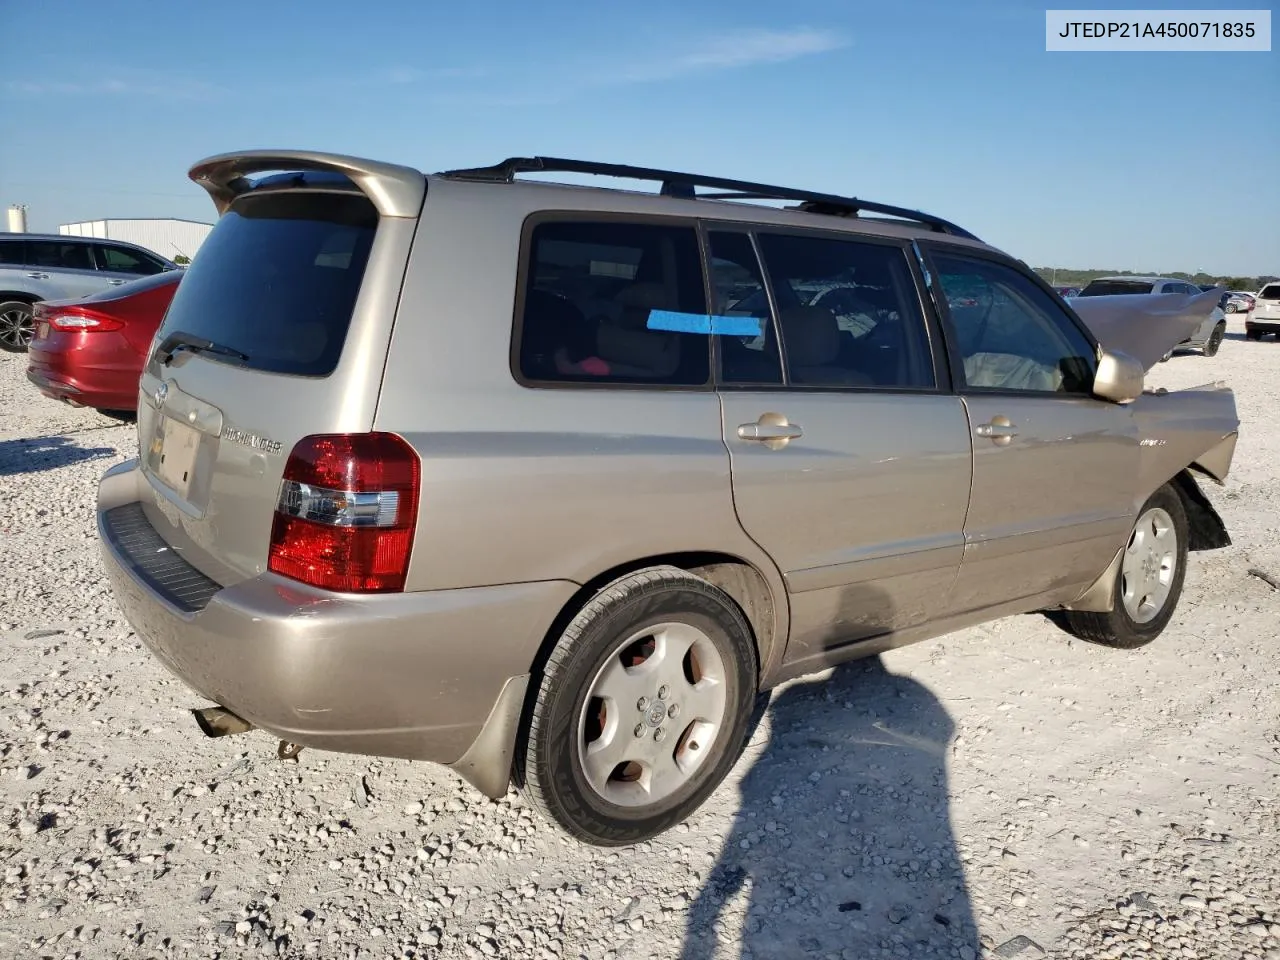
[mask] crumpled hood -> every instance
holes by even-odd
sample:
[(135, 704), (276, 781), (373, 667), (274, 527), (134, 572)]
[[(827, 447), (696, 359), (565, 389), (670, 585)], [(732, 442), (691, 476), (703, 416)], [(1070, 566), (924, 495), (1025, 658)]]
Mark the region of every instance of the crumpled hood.
[(1173, 294), (1122, 295), (1073, 298), (1068, 302), (1105, 348), (1123, 352), (1140, 361), (1149, 370), (1171, 349), (1192, 335), (1217, 307), (1223, 291), (1215, 289), (1195, 295)]

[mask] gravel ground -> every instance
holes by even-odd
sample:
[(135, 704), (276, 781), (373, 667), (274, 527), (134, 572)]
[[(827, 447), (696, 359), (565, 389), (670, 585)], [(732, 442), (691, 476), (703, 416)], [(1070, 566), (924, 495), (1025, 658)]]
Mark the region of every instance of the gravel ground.
[(43, 399), (24, 381), (24, 359), (0, 354), (0, 643), (0, 957), (669, 958), (1206, 958), (1280, 958), (1280, 731), (1276, 641), (1280, 594), (1247, 570), (1280, 571), (1280, 443), (1274, 415), (1280, 396), (1280, 345), (1244, 342), (1238, 322), (1217, 358), (1179, 357), (1155, 369), (1153, 381), (1173, 387), (1227, 378), (1236, 388), (1244, 428), (1227, 488), (1209, 488), (1236, 546), (1192, 559), (1181, 609), (1165, 635), (1145, 651), (1113, 651), (1070, 640), (1037, 616), (1011, 618), (839, 669), (824, 683), (811, 678), (777, 690), (733, 776), (692, 820), (656, 841), (613, 853), (576, 845), (539, 821), (514, 793), (498, 803), (479, 797), (443, 768), (304, 751), (298, 762), (280, 762), (266, 734), (204, 740), (185, 711), (200, 702), (147, 655), (121, 618), (101, 577), (92, 513), (95, 482), (107, 465), (135, 452), (133, 429)]

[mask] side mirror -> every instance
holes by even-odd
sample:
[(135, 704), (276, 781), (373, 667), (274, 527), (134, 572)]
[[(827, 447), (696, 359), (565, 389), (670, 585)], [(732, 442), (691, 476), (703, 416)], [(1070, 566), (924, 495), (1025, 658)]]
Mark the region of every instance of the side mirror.
[(1120, 351), (1109, 351), (1104, 349), (1100, 352), (1100, 356), (1094, 381), (1093, 392), (1097, 397), (1121, 404), (1126, 404), (1134, 401), (1142, 394), (1144, 387), (1145, 370), (1138, 360)]

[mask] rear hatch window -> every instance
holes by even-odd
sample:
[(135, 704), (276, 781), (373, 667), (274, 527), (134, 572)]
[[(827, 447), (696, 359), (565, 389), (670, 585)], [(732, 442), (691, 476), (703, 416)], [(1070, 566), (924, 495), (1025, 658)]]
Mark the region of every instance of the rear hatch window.
[(1262, 289), (1258, 295), (1258, 299), (1265, 300), (1280, 300), (1280, 284), (1270, 284)]
[[(183, 277), (156, 342), (176, 333), (207, 340), (225, 349), (225, 361), (266, 372), (323, 378), (334, 370), (341, 355), (378, 223), (378, 213), (364, 195), (312, 194), (294, 192), (244, 197), (223, 215)], [(237, 354), (247, 359), (229, 359)]]
[(1152, 293), (1154, 283), (1148, 282), (1124, 280), (1097, 280), (1090, 283), (1077, 295), (1081, 297), (1125, 295), (1140, 295)]

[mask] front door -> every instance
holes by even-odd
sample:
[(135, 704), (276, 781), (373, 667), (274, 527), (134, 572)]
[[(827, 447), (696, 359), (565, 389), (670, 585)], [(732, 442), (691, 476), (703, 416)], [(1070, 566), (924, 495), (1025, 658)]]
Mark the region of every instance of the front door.
[(1132, 493), (1139, 466), (1138, 432), (1129, 408), (1092, 397), (1091, 391), (1097, 351), (1091, 340), (1048, 291), (1012, 263), (938, 245), (929, 258), (953, 350), (953, 360), (973, 439), (973, 489), (964, 528), (965, 552), (950, 604), (960, 613), (1017, 601), (1071, 594), (1100, 575), (1125, 541), (1134, 518)]
[(786, 658), (790, 663), (836, 661), (837, 649), (941, 616), (963, 552), (963, 525), (970, 485), (969, 424), (961, 398), (943, 391), (906, 247), (829, 235), (733, 232), (717, 228), (707, 235), (716, 299), (717, 346), (725, 443), (730, 453), (735, 504), (742, 526), (773, 558), (787, 579), (792, 627)]

